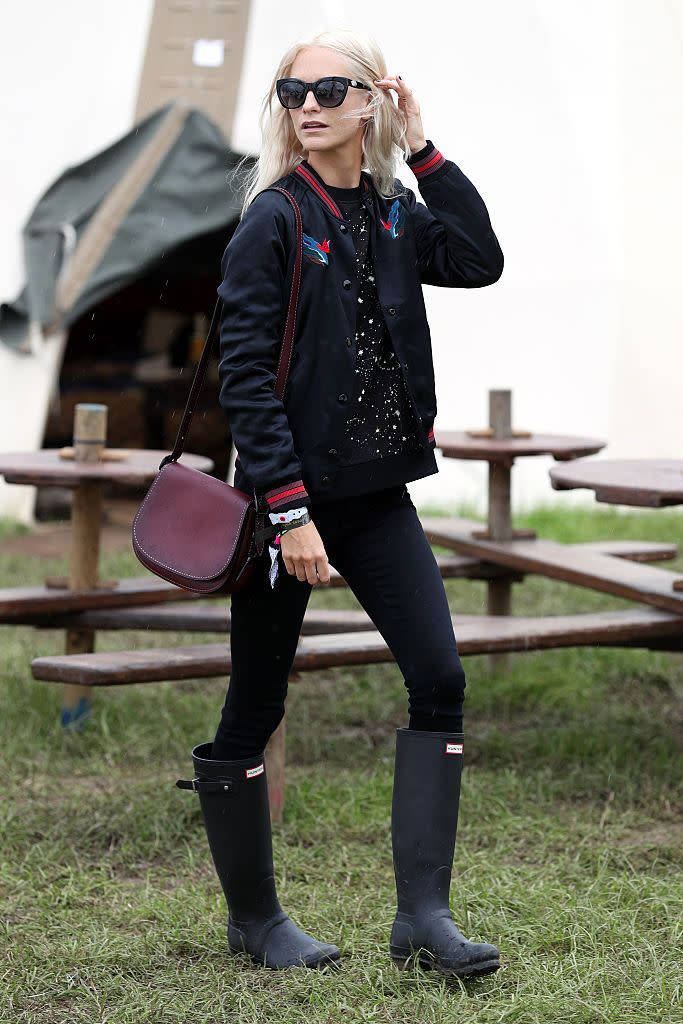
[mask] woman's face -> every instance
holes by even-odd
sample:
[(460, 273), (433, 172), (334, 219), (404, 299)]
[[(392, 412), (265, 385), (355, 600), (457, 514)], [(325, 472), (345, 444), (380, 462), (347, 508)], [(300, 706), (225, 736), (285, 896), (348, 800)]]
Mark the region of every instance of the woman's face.
[[(319, 106), (312, 90), (308, 91), (304, 103), (300, 108), (288, 110), (294, 130), (303, 148), (310, 153), (328, 151), (344, 146), (358, 146), (359, 153), (366, 122), (360, 116), (348, 117), (349, 110), (367, 105), (371, 98), (370, 91), (349, 86), (346, 97), (340, 106), (332, 108)], [(296, 57), (287, 76), (309, 82), (314, 82), (326, 76), (335, 75), (352, 78), (342, 56), (329, 48), (315, 46), (302, 51)], [(325, 127), (316, 130), (306, 129), (302, 126), (308, 121), (321, 122)], [(368, 80), (365, 84), (372, 85)]]

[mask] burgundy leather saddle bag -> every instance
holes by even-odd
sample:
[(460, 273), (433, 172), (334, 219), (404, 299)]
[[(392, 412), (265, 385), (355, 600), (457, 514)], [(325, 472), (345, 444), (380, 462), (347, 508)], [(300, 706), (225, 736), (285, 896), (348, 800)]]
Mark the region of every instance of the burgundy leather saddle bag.
[[(219, 594), (234, 592), (248, 583), (266, 541), (274, 532), (269, 520), (267, 502), (256, 493), (250, 495), (226, 482), (179, 462), (205, 376), (214, 337), (219, 337), (223, 301), (219, 296), (192, 384), (173, 450), (160, 464), (158, 472), (135, 516), (132, 527), (132, 546), (138, 560), (156, 575), (188, 591)], [(294, 268), (274, 391), (281, 398), (284, 393), (291, 356), (296, 323), (296, 306), (302, 267), (302, 228), (300, 211), (295, 199), (286, 189), (276, 186), (269, 189), (286, 195), (294, 209), (297, 235)]]

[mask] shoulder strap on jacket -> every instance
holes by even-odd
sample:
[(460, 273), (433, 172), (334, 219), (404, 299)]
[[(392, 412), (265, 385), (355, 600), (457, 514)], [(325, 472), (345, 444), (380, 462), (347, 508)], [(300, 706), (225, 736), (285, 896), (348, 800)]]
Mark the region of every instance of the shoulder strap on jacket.
[[(279, 398), (283, 396), (291, 360), (296, 322), (296, 315), (300, 286), (303, 251), (301, 212), (296, 201), (286, 189), (278, 186), (273, 186), (262, 191), (278, 191), (285, 195), (293, 207), (295, 215), (297, 237), (294, 268), (290, 291), (287, 314), (276, 379), (275, 392)], [(173, 451), (162, 460), (159, 466), (159, 471), (169, 462), (178, 460), (182, 453), (196, 405), (205, 377), (214, 336), (219, 337), (223, 300), (219, 295), (214, 311), (201, 356), (195, 372), (182, 419), (178, 431)]]

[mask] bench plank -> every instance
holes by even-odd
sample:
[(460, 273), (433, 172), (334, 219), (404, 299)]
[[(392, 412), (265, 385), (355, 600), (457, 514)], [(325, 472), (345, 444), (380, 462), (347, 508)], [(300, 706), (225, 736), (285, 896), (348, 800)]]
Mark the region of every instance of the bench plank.
[[(122, 578), (114, 589), (78, 590), (56, 589), (43, 586), (0, 589), (0, 621), (14, 623), (21, 617), (35, 615), (100, 608), (124, 607), (170, 601), (191, 599), (193, 595), (149, 573), (146, 577)], [(195, 595), (202, 598), (207, 595)]]
[(605, 541), (581, 542), (570, 545), (574, 549), (589, 551), (596, 551), (632, 561), (647, 563), (675, 559), (679, 553), (678, 546), (674, 543), (653, 542), (621, 540)]
[[(465, 655), (594, 645), (656, 647), (659, 639), (671, 650), (683, 645), (683, 617), (651, 608), (636, 608), (624, 610), (546, 617), (471, 616), (461, 615), (453, 617), (459, 653)], [(44, 656), (33, 659), (31, 665), (34, 678), (45, 681), (77, 683), (81, 685), (114, 685), (228, 675), (231, 667), (229, 642), (211, 644), (67, 655)], [(300, 637), (293, 665), (293, 673), (339, 666), (352, 666), (393, 661), (393, 656), (378, 630)]]
[[(678, 546), (674, 543), (627, 540), (599, 540), (588, 542), (578, 542), (565, 545), (573, 550), (594, 551), (637, 562), (650, 562), (671, 560), (678, 556)], [(461, 534), (470, 534), (472, 525), (476, 529), (482, 529), (486, 524), (473, 524), (469, 521), (455, 517), (422, 517), (421, 522), (430, 543), (456, 550)]]
[(447, 537), (450, 544), (460, 552), (482, 558), (528, 573), (533, 573), (646, 604), (683, 615), (683, 592), (673, 589), (681, 575), (660, 568), (630, 561), (622, 557), (616, 558), (593, 548), (587, 549), (544, 539), (495, 541), (477, 539), (458, 529), (457, 521), (453, 521), (455, 525), (439, 525), (438, 532), (442, 543)]
[[(193, 594), (157, 578), (150, 573), (147, 577), (122, 579), (115, 589), (88, 591), (57, 590), (45, 587), (33, 587), (0, 589), (0, 622), (46, 628), (96, 628), (103, 629), (148, 628), (144, 617), (148, 613), (160, 623), (150, 628), (213, 631), (214, 627), (204, 611), (198, 610), (195, 617), (186, 610), (189, 603), (202, 599), (219, 600), (208, 595)], [(511, 578), (514, 582), (523, 580), (525, 573), (472, 555), (435, 555), (443, 579), (467, 578), (484, 580), (498, 578)], [(597, 541), (564, 546), (571, 550), (598, 552), (637, 562), (649, 562), (674, 558), (678, 552), (676, 544), (636, 541)], [(461, 543), (461, 528), (480, 528), (482, 524), (455, 518), (432, 517), (421, 520), (431, 543), (454, 548)], [(343, 577), (331, 566), (331, 586), (347, 586)], [(185, 607), (176, 614), (164, 605), (176, 602)], [(221, 612), (212, 621), (220, 632)], [(158, 609), (155, 614), (150, 608), (153, 603)]]
[[(106, 609), (52, 616), (29, 623), (40, 628), (90, 628), (98, 630), (145, 630), (208, 633), (224, 633), (229, 630), (231, 614), (228, 597), (221, 602), (215, 600), (210, 605), (184, 602), (127, 609)], [(331, 610), (307, 608), (301, 632), (307, 634), (353, 631), (375, 628), (370, 618), (364, 610)]]
[[(147, 577), (122, 579), (113, 589), (71, 591), (38, 586), (34, 587), (0, 589), (0, 622), (15, 624), (58, 626), (55, 620), (47, 621), (44, 616), (56, 616), (60, 614), (180, 601), (213, 599), (210, 594), (194, 594), (158, 578), (151, 573)], [(522, 579), (524, 574), (470, 556), (451, 554), (435, 556), (443, 579), (466, 578), (485, 580), (502, 576)], [(330, 587), (347, 587), (346, 582), (339, 572), (331, 566)], [(63, 620), (59, 624), (72, 625), (71, 620)]]

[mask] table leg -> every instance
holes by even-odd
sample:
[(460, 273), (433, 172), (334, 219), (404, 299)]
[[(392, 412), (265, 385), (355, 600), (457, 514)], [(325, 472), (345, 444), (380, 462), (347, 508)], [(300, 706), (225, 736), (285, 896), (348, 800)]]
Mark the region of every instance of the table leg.
[[(75, 590), (94, 588), (97, 582), (99, 562), (103, 485), (99, 483), (84, 482), (74, 489), (71, 520), (71, 546), (69, 588)], [(63, 701), (61, 717), (61, 726), (80, 728), (89, 714), (91, 688), (67, 683), (63, 690)], [(68, 629), (66, 633), (65, 653), (69, 654), (94, 652), (95, 632), (91, 629)]]
[[(509, 540), (513, 537), (511, 511), (511, 471), (512, 461), (508, 462), (490, 462), (488, 474), (488, 525), (489, 535), (492, 540)], [(494, 437), (508, 437), (512, 435), (511, 418), (511, 392), (507, 390), (490, 390), (489, 395), (489, 424), (492, 429)], [(487, 612), (491, 615), (510, 615), (512, 604), (512, 583), (508, 578), (489, 580), (487, 587)], [(493, 671), (501, 671), (509, 666), (509, 656), (504, 653), (488, 655), (488, 664)]]
[(285, 717), (267, 742), (265, 753), (271, 821), (278, 822), (282, 820), (284, 805), (285, 764)]

